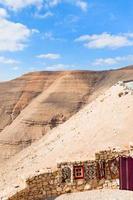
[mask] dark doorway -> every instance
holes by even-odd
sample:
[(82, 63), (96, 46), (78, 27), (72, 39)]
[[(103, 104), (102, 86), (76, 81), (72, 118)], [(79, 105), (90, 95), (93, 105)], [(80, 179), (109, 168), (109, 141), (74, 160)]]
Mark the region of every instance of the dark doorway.
[(119, 174), (120, 180), (120, 189), (123, 190), (132, 190), (133, 192), (133, 158), (131, 157), (120, 157), (120, 170)]

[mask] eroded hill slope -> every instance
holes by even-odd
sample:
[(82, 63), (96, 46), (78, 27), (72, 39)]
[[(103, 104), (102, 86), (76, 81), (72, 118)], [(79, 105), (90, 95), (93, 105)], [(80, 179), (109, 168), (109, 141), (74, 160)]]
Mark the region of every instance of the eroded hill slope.
[(133, 70), (130, 66), (130, 68), (120, 70), (96, 72), (92, 71), (76, 71), (54, 72), (40, 72), (30, 73), (12, 81), (3, 83), (0, 83), (0, 112), (1, 116), (0, 121), (0, 129), (2, 130), (0, 134), (0, 160), (3, 161), (3, 159), (9, 158), (45, 135), (48, 131), (69, 119), (72, 115), (79, 111), (79, 110), (93, 99), (94, 99), (103, 91), (107, 89), (115, 83), (120, 80), (128, 80), (133, 78)]
[(6, 194), (10, 194), (16, 190), (15, 186), (24, 187), (25, 179), (38, 173), (44, 172), (49, 168), (55, 169), (57, 163), (65, 161), (82, 160), (87, 160), (93, 157), (95, 152), (105, 149), (116, 148), (120, 148), (124, 149), (128, 147), (133, 141), (133, 133), (132, 129), (133, 119), (133, 91), (119, 85), (112, 86), (112, 87), (89, 104), (63, 124), (55, 128), (46, 135), (40, 140), (36, 142), (29, 147), (25, 149), (12, 158), (7, 162), (5, 167), (1, 171), (0, 181), (1, 195)]

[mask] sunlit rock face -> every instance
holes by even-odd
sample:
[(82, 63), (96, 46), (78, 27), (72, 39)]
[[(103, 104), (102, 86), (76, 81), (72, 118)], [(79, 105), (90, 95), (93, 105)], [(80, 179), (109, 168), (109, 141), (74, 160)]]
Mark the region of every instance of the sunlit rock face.
[(0, 142), (0, 159), (6, 159), (20, 151), (30, 145), (35, 141), (39, 139), (49, 131), (67, 120), (92, 100), (96, 98), (100, 93), (108, 88), (117, 82), (121, 80), (128, 80), (133, 78), (133, 71), (131, 67), (120, 70), (112, 71), (103, 71), (99, 72), (87, 71), (73, 71), (51, 72), (37, 72), (26, 74), (21, 77), (11, 81), (7, 82), (0, 83)]

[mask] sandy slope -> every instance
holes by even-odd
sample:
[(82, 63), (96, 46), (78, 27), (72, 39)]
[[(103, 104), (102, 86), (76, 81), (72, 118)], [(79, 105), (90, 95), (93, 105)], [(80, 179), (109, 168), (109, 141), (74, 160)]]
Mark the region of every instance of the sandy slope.
[(21, 152), (6, 163), (6, 168), (2, 170), (2, 177), (0, 177), (0, 181), (1, 197), (4, 193), (7, 195), (11, 192), (16, 190), (15, 187), (17, 185), (24, 187), (25, 178), (29, 177), (47, 170), (50, 166), (53, 170), (55, 168), (57, 163), (63, 161), (84, 160), (88, 159), (93, 158), (96, 151), (110, 148), (115, 147), (120, 148), (124, 148), (128, 147), (129, 143), (133, 142), (133, 133), (132, 129), (133, 121), (133, 97), (132, 92), (128, 91), (128, 93), (120, 97), (119, 98), (119, 93), (127, 91), (121, 86), (117, 85), (112, 87), (104, 94), (100, 96), (94, 101), (88, 105), (71, 118), (66, 122), (58, 127), (54, 129), (45, 136), (39, 141), (35, 143), (31, 146)]
[(78, 193), (68, 194), (60, 196), (61, 197), (56, 198), (56, 200), (132, 200), (133, 198), (133, 193), (132, 191), (128, 191), (112, 190), (95, 190), (97, 191), (93, 191)]
[[(92, 72), (78, 71), (70, 72), (47, 72), (33, 73), (25, 75), (13, 81), (1, 84), (0, 85), (0, 128), (3, 127), (3, 131), (0, 132), (0, 162), (2, 159), (8, 158), (28, 146), (33, 142), (39, 139), (44, 135), (50, 130), (55, 127), (67, 120), (70, 117), (77, 112), (89, 101), (89, 97), (96, 91), (100, 85), (105, 84), (104, 89), (109, 86), (103, 82), (104, 76), (108, 74), (108, 72)], [(5, 92), (3, 89), (6, 87)]]
[(90, 102), (96, 98), (99, 94), (107, 89), (113, 85), (120, 80), (128, 80), (133, 79), (133, 67), (123, 69), (106, 71), (73, 71), (51, 72), (36, 72), (27, 74), (21, 77), (14, 80), (8, 82), (0, 83), (0, 151), (0, 166), (4, 161), (4, 160), (9, 158), (28, 146), (30, 146), (34, 141), (38, 140), (44, 136), (50, 130), (55, 127), (67, 120), (73, 115)]

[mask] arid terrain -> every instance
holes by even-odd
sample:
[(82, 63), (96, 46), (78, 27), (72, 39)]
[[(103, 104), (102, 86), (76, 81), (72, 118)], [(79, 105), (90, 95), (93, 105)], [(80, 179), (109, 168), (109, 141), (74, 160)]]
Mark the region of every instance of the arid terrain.
[(83, 107), (97, 97), (101, 93), (117, 82), (121, 80), (132, 79), (133, 75), (133, 69), (129, 67), (129, 68), (121, 70), (111, 71), (96, 72), (86, 71), (77, 71), (55, 72), (40, 72), (30, 73), (23, 76), (17, 79), (8, 82), (0, 83), (0, 112), (1, 116), (0, 121), (0, 160), (6, 159), (20, 151), (45, 135), (48, 131), (62, 123), (66, 121)]
[(70, 194), (63, 195), (55, 199), (58, 200), (108, 200), (106, 199), (111, 200), (132, 200), (133, 198), (133, 193), (128, 191), (110, 190), (98, 190), (94, 191), (84, 192), (80, 193)]
[(129, 67), (120, 70), (106, 71), (101, 72), (81, 71), (51, 72), (37, 72), (24, 75), (17, 79), (7, 82), (0, 83), (0, 111), (1, 115), (0, 122), (1, 131), (0, 136), (0, 158), (1, 162), (0, 179), (0, 197), (4, 199), (10, 194), (14, 193), (17, 189), (25, 187), (25, 180), (29, 177), (42, 172), (46, 171), (50, 168), (55, 169), (57, 163), (64, 161), (84, 160), (93, 158), (95, 153), (99, 150), (114, 148), (127, 148), (133, 141), (132, 125), (133, 123), (133, 95), (132, 91), (117, 83), (123, 80), (133, 80), (133, 68)]

